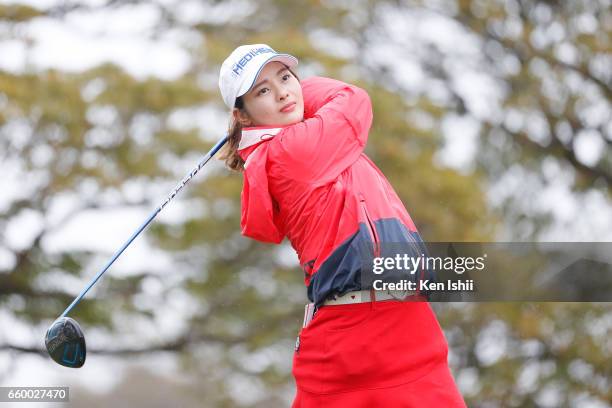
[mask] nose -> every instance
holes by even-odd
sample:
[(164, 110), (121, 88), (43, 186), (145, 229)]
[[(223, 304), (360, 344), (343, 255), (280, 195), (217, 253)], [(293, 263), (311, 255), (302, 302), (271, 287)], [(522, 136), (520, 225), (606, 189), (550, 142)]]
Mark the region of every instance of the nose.
[(289, 93), (284, 87), (280, 87), (278, 92), (278, 96), (280, 101), (283, 101), (287, 99), (289, 95)]

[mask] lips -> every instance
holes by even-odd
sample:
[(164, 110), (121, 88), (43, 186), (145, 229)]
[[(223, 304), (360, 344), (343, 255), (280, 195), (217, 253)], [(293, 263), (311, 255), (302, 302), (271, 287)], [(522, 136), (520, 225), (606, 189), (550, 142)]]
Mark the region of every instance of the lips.
[(288, 113), (294, 110), (296, 105), (296, 103), (295, 102), (291, 102), (283, 107), (280, 111), (284, 113)]

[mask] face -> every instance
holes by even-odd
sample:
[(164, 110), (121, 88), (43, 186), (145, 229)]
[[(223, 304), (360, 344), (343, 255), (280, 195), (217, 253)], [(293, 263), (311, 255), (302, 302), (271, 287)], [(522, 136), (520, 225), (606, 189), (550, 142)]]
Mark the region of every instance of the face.
[(250, 91), (243, 96), (244, 106), (244, 112), (234, 108), (234, 116), (245, 126), (284, 126), (303, 121), (304, 107), (301, 85), (285, 65), (279, 62), (271, 62), (264, 66)]

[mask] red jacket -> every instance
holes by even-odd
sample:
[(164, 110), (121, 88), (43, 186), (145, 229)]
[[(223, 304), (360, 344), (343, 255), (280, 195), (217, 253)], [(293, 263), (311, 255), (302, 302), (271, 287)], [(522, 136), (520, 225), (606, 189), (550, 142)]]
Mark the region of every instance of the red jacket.
[(420, 254), (423, 250), (422, 241), (412, 220), (401, 201), (383, 174), (363, 152), (372, 122), (372, 107), (368, 94), (358, 87), (328, 78), (314, 77), (302, 81), (305, 114), (302, 122), (280, 128), (262, 127), (244, 128), (238, 152), (245, 161), (241, 222), (242, 234), (264, 242), (280, 243), (286, 235), (297, 253), (303, 269), (310, 299), (318, 304), (333, 295), (361, 289), (362, 243), (368, 243), (376, 248), (382, 243), (409, 242)]

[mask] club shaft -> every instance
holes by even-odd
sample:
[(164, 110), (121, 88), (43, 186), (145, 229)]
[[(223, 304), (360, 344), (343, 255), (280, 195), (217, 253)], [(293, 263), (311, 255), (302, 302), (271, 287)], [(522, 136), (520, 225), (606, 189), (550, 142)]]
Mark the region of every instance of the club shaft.
[(60, 317), (65, 317), (80, 301), (125, 250), (132, 242), (151, 222), (157, 215), (199, 171), (220, 149), (227, 141), (228, 137), (226, 136), (214, 145), (198, 164), (175, 188), (161, 205), (156, 208), (154, 212), (150, 215), (134, 233), (113, 256), (109, 262), (105, 266), (91, 281), (81, 292), (65, 310)]

